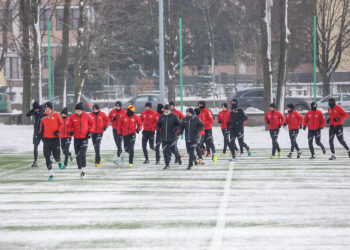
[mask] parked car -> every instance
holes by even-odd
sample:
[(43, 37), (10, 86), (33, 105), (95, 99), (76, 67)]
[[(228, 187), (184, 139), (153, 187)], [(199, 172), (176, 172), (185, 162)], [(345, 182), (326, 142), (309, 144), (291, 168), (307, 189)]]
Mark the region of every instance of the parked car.
[(318, 107), (323, 109), (326, 110), (328, 109), (328, 101), (330, 98), (334, 98), (335, 99), (337, 104), (341, 105), (346, 111), (350, 111), (350, 94), (346, 93), (339, 93), (335, 94), (329, 95), (317, 102), (318, 103)]
[[(93, 105), (91, 101), (83, 95), (82, 94), (81, 101), (83, 104), (83, 111), (87, 112), (91, 112), (92, 111), (92, 107)], [(74, 94), (67, 94), (67, 106), (69, 114), (74, 112), (75, 107), (73, 107), (74, 98)], [(60, 102), (60, 98), (57, 96), (55, 96), (53, 101), (54, 109), (57, 109), (55, 110), (59, 112), (62, 110), (58, 110)]]
[(11, 104), (9, 100), (9, 95), (4, 93), (0, 93), (0, 112), (3, 113), (10, 113), (11, 111)]
[[(238, 103), (238, 104), (241, 108), (246, 109), (250, 107), (256, 108), (260, 110), (264, 110), (264, 89), (262, 88), (248, 88), (250, 89), (246, 89), (239, 91), (237, 91), (233, 97), (228, 101), (232, 101), (232, 99), (237, 99)], [(285, 106), (289, 103), (293, 103), (297, 110), (308, 110), (310, 109), (310, 105), (308, 102), (301, 98), (293, 97), (286, 97), (285, 100)], [(275, 103), (276, 101), (276, 92), (273, 92), (273, 99)]]
[(130, 105), (134, 105), (135, 107), (135, 112), (138, 114), (142, 113), (144, 111), (146, 102), (150, 102), (152, 103), (152, 107), (155, 111), (158, 104), (159, 102), (160, 104), (159, 96), (154, 94), (142, 94), (132, 98), (126, 102), (123, 103), (123, 108), (126, 109)]

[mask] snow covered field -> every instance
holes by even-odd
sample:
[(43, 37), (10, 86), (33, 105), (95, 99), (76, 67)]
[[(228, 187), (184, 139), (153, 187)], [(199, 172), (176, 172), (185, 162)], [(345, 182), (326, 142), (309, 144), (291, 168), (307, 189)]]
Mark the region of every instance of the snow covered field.
[(46, 182), (47, 174), (42, 157), (40, 162), (41, 168), (30, 169), (31, 153), (9, 153), (0, 155), (0, 249), (86, 249), (90, 248), (135, 250), (144, 249), (160, 250), (185, 249), (198, 250), (243, 249), (346, 249), (350, 244), (350, 171), (349, 160), (343, 152), (331, 166), (324, 156), (311, 162), (305, 158), (299, 160), (282, 158), (273, 160), (266, 159), (270, 149), (256, 149), (253, 156), (249, 158), (245, 156), (230, 164), (227, 159), (221, 158), (214, 165), (207, 160), (206, 165), (194, 168), (192, 172), (184, 170), (185, 166), (175, 166), (167, 171), (152, 165), (146, 166), (142, 165), (141, 151), (137, 151), (135, 167), (131, 169), (125, 166), (115, 167), (111, 162), (114, 155), (111, 151), (103, 151), (104, 165), (98, 169), (91, 167), (93, 155), (89, 154), (90, 166), (87, 171), (87, 179), (80, 181), (78, 170), (73, 165), (62, 171), (55, 169), (56, 179), (53, 183)]

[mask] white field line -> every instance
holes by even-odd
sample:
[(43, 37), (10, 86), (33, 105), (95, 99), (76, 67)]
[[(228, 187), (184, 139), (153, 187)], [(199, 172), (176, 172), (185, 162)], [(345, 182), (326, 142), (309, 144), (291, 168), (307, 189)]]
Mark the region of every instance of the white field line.
[(234, 162), (230, 162), (228, 171), (225, 183), (224, 192), (220, 202), (219, 210), (218, 210), (216, 226), (213, 238), (211, 244), (210, 250), (219, 250), (221, 249), (223, 237), (225, 229), (226, 217), (226, 212), (230, 193), (231, 185), (233, 174), (234, 166)]

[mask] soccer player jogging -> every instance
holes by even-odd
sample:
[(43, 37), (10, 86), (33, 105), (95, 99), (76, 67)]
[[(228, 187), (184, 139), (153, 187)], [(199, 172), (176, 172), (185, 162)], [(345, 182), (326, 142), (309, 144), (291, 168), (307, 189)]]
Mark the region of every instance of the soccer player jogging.
[(343, 130), (343, 122), (346, 118), (347, 120), (348, 115), (341, 106), (337, 105), (335, 100), (336, 99), (332, 98), (328, 100), (329, 109), (328, 107), (328, 111), (329, 117), (327, 120), (327, 123), (330, 123), (329, 134), (329, 142), (332, 155), (329, 159), (330, 160), (334, 160), (336, 159), (334, 146), (334, 137), (336, 136), (341, 145), (348, 151), (349, 158), (350, 156), (350, 151), (348, 146), (344, 139)]
[(126, 114), (126, 109), (125, 111), (122, 107), (122, 103), (121, 101), (117, 101), (115, 105), (115, 108), (110, 112), (108, 117), (111, 123), (112, 123), (113, 133), (114, 140), (117, 147), (117, 155), (115, 160), (114, 162), (117, 166), (120, 162), (123, 163), (125, 155), (122, 152), (122, 142), (123, 136), (120, 134), (118, 134), (118, 130), (117, 125), (118, 127), (118, 121), (121, 116)]
[(64, 165), (61, 163), (60, 152), (60, 147), (59, 132), (62, 128), (64, 124), (62, 119), (59, 114), (53, 110), (53, 106), (51, 102), (47, 102), (44, 106), (45, 110), (45, 114), (46, 116), (41, 119), (40, 128), (40, 135), (43, 139), (44, 147), (44, 157), (45, 155), (47, 169), (49, 170), (49, 181), (53, 181), (54, 177), (52, 169), (51, 154), (52, 154), (54, 159), (58, 164), (60, 170), (64, 169)]
[(134, 147), (136, 139), (136, 133), (140, 133), (139, 132), (142, 128), (142, 123), (140, 119), (134, 112), (135, 112), (135, 108), (133, 105), (129, 105), (125, 114), (119, 118), (118, 123), (118, 134), (122, 134), (124, 142), (124, 149), (129, 155), (129, 167), (132, 167), (133, 165), (134, 151)]
[(230, 111), (228, 108), (227, 103), (223, 103), (221, 107), (222, 107), (222, 111), (220, 111), (217, 118), (217, 122), (220, 124), (224, 140), (224, 144), (223, 151), (221, 155), (224, 156), (226, 155), (226, 151), (229, 143), (229, 130), (227, 125), (230, 120)]
[[(161, 143), (160, 136), (160, 132), (157, 131), (156, 134), (156, 144), (155, 148), (156, 156), (156, 165), (160, 165), (160, 149)], [(161, 114), (162, 115), (164, 111), (164, 105), (159, 103), (157, 106), (157, 110), (156, 117), (157, 123)]]
[[(196, 148), (197, 158), (198, 159), (197, 163), (200, 165), (204, 165), (202, 149), (202, 145), (204, 144), (205, 135), (204, 128), (199, 132), (198, 137), (198, 144)], [(194, 111), (195, 112), (197, 117), (201, 120), (203, 124), (204, 119), (202, 115), (201, 114), (201, 110), (199, 108), (195, 108)]]
[(284, 124), (284, 119), (283, 114), (276, 110), (276, 108), (275, 103), (271, 103), (270, 106), (270, 111), (266, 113), (265, 118), (265, 122), (268, 126), (268, 127), (272, 141), (272, 155), (271, 153), (270, 159), (274, 159), (276, 151), (278, 152), (278, 157), (282, 156), (281, 155), (281, 150), (278, 143), (278, 137), (281, 126)]
[(68, 128), (70, 135), (74, 137), (74, 149), (75, 151), (77, 164), (80, 171), (80, 178), (86, 178), (85, 167), (86, 169), (86, 154), (88, 146), (88, 141), (91, 137), (91, 133), (95, 130), (95, 123), (93, 118), (87, 113), (82, 110), (82, 103), (77, 103), (75, 109), (75, 113), (71, 116), (68, 124)]
[(299, 131), (302, 127), (303, 122), (303, 118), (300, 114), (300, 113), (294, 110), (295, 109), (294, 105), (291, 103), (287, 105), (288, 112), (285, 117), (285, 121), (283, 125), (284, 128), (288, 125), (290, 141), (291, 141), (291, 146), (290, 153), (286, 156), (291, 159), (295, 148), (297, 151), (297, 158), (299, 159), (301, 155), (301, 152), (296, 140), (298, 135)]
[(62, 128), (59, 132), (59, 134), (61, 146), (62, 151), (65, 157), (64, 162), (64, 167), (65, 169), (68, 165), (68, 158), (69, 158), (71, 162), (73, 159), (71, 152), (69, 152), (69, 148), (71, 143), (71, 136), (69, 133), (68, 129), (68, 125), (70, 118), (68, 115), (67, 107), (65, 107), (61, 112), (61, 117), (63, 121), (63, 125), (64, 124)]
[(158, 133), (160, 133), (160, 139), (162, 143), (162, 148), (164, 156), (165, 166), (163, 169), (169, 169), (170, 165), (171, 152), (174, 154), (178, 164), (181, 165), (182, 161), (178, 151), (176, 147), (177, 132), (180, 128), (180, 120), (176, 115), (172, 113), (169, 105), (165, 105), (164, 109), (164, 113), (159, 117), (156, 128)]
[(308, 142), (311, 155), (310, 159), (315, 159), (315, 154), (313, 144), (313, 140), (315, 137), (316, 144), (320, 147), (321, 147), (323, 154), (326, 154), (326, 150), (324, 146), (321, 142), (321, 131), (325, 126), (325, 119), (323, 113), (319, 110), (317, 108), (317, 103), (312, 101), (311, 106), (311, 110), (306, 113), (304, 119), (304, 123), (303, 130), (305, 130), (307, 126), (308, 128)]
[(43, 116), (46, 116), (43, 113), (43, 109), (39, 104), (38, 102), (34, 102), (32, 106), (33, 108), (25, 115), (28, 117), (34, 116), (34, 128), (33, 135), (34, 155), (34, 161), (31, 167), (38, 167), (38, 162), (37, 164), (38, 158), (38, 147), (40, 143), (41, 139), (39, 135), (40, 125), (41, 120)]
[(150, 149), (155, 150), (154, 145), (154, 139), (157, 121), (158, 121), (158, 116), (156, 111), (152, 110), (152, 103), (148, 101), (145, 105), (145, 111), (141, 113), (141, 117), (140, 117), (142, 124), (143, 122), (142, 141), (142, 147), (145, 158), (144, 164), (150, 163), (149, 162), (149, 160), (147, 148), (147, 142), (149, 143)]
[(198, 140), (199, 138), (198, 136), (200, 131), (204, 130), (204, 125), (200, 119), (196, 116), (194, 111), (193, 108), (188, 108), (186, 111), (186, 118), (182, 120), (180, 134), (181, 134), (185, 133), (185, 137), (187, 153), (189, 154), (189, 164), (187, 168), (187, 170), (191, 170), (193, 166), (193, 164), (197, 165), (197, 163), (195, 153), (196, 148), (198, 144)]
[(231, 153), (232, 153), (232, 157), (229, 161), (235, 161), (235, 140), (238, 139), (239, 144), (241, 148), (246, 148), (247, 152), (248, 152), (248, 156), (251, 156), (250, 148), (249, 147), (244, 141), (244, 122), (248, 120), (247, 115), (246, 117), (245, 113), (241, 107), (240, 109), (237, 105), (238, 103), (236, 99), (233, 99), (230, 114), (230, 120), (228, 126), (230, 130), (230, 141), (229, 145)]
[(103, 134), (107, 129), (109, 124), (109, 120), (107, 116), (104, 112), (100, 110), (99, 105), (95, 104), (93, 107), (93, 112), (89, 113), (93, 119), (95, 124), (95, 128), (92, 132), (92, 140), (94, 148), (95, 154), (95, 167), (100, 167), (102, 162), (102, 160), (100, 154), (100, 147), (103, 136)]
[(206, 102), (204, 101), (199, 101), (198, 104), (198, 106), (201, 110), (201, 114), (203, 117), (205, 127), (204, 129), (205, 133), (205, 137), (204, 141), (211, 150), (213, 154), (212, 155), (212, 159), (214, 163), (216, 162), (217, 158), (216, 152), (214, 144), (213, 136), (212, 131), (212, 125), (214, 121), (214, 120), (213, 116), (211, 112), (206, 106)]
[[(175, 103), (174, 101), (170, 101), (169, 103), (170, 107), (172, 113), (174, 114), (179, 118), (180, 122), (186, 117), (182, 114), (183, 113), (175, 108)], [(175, 146), (177, 151), (178, 151), (177, 142), (178, 144), (180, 130), (179, 129), (176, 133), (176, 144)], [(178, 163), (178, 159), (175, 159), (175, 163)]]

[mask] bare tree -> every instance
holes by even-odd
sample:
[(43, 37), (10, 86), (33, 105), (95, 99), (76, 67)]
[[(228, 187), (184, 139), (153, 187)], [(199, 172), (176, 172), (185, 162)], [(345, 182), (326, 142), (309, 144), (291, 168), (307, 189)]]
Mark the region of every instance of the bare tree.
[(272, 78), (271, 55), (271, 8), (273, 4), (271, 0), (259, 0), (260, 6), (260, 11), (261, 33), (261, 47), (262, 69), (263, 74), (264, 92), (264, 110), (266, 113), (269, 109), (269, 105), (272, 100)]
[(288, 0), (279, 0), (280, 14), (280, 46), (279, 69), (278, 73), (277, 92), (277, 107), (280, 111), (284, 112), (284, 108), (285, 88), (286, 83), (287, 61), (287, 57), (289, 40), (288, 39), (289, 34), (288, 23)]
[(10, 0), (6, 0), (4, 7), (3, 9), (2, 7), (3, 13), (3, 17), (4, 17), (2, 25), (2, 34), (3, 44), (0, 59), (0, 71), (2, 70), (5, 64), (6, 57), (8, 50), (9, 45), (8, 40), (8, 36), (9, 28), (12, 22), (11, 21), (11, 14), (10, 10), (11, 2)]
[(323, 80), (323, 96), (326, 96), (330, 94), (330, 83), (333, 75), (340, 65), (344, 51), (350, 47), (350, 13), (349, 4), (350, 0), (319, 0), (317, 4), (317, 16), (318, 20), (317, 27), (317, 44), (316, 48), (317, 62), (317, 66)]

